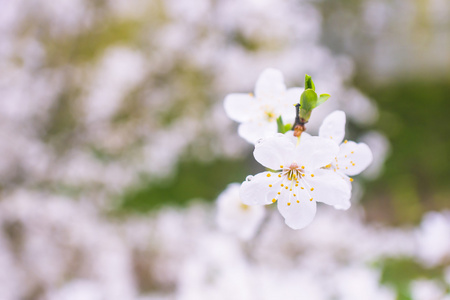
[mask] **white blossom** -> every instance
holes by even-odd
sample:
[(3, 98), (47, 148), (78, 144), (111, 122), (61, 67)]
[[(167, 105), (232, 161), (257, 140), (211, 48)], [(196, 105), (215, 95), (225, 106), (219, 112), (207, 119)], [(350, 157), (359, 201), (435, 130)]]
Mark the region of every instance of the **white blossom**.
[[(354, 179), (347, 177), (359, 174), (360, 173), (369, 166), (373, 159), (372, 153), (369, 147), (365, 144), (346, 140), (342, 143), (345, 133), (345, 124), (346, 120), (344, 111), (335, 111), (325, 118), (319, 130), (319, 135), (320, 137), (334, 141), (339, 147), (339, 151), (331, 163), (325, 166), (326, 169), (336, 173), (350, 184)], [(343, 204), (335, 205), (335, 208), (340, 209), (348, 209), (351, 204), (349, 200), (347, 203)]]
[(220, 228), (224, 231), (234, 233), (244, 240), (253, 237), (265, 215), (265, 209), (261, 206), (250, 206), (242, 203), (239, 195), (240, 183), (232, 183), (220, 194), (217, 200), (217, 222)]
[(349, 201), (351, 194), (350, 186), (342, 177), (336, 173), (323, 169), (323, 167), (331, 163), (337, 155), (339, 151), (337, 144), (329, 140), (318, 137), (309, 137), (296, 143), (290, 136), (280, 134), (260, 141), (255, 147), (254, 156), (257, 161), (270, 170), (247, 178), (242, 184), (240, 193), (243, 203), (250, 205), (265, 205), (277, 202), (278, 209), (285, 219), (286, 224), (293, 229), (299, 229), (308, 225), (313, 219), (316, 213), (316, 201), (330, 205), (344, 207)]
[(224, 100), (224, 104), (227, 115), (232, 119), (240, 123), (238, 130), (239, 135), (251, 143), (255, 143), (258, 139), (274, 135), (277, 131), (277, 125), (276, 120), (280, 115), (283, 119), (284, 123), (293, 123), (295, 116), (295, 110), (293, 105), (299, 102), (303, 88), (294, 88), (286, 89), (282, 73), (278, 70), (274, 69), (266, 69), (259, 77), (256, 84), (254, 94), (236, 93), (228, 95)]

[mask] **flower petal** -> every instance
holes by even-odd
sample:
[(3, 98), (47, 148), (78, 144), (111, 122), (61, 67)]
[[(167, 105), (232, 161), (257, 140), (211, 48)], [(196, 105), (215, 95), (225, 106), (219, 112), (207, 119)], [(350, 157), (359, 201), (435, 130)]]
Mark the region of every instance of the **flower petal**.
[(280, 180), (275, 173), (269, 172), (263, 172), (253, 176), (249, 176), (242, 184), (240, 190), (240, 197), (242, 202), (247, 205), (265, 205), (273, 203), (272, 201), (275, 197), (276, 193), (275, 187)]
[(283, 197), (279, 199), (277, 205), (279, 211), (284, 218), (287, 225), (293, 229), (301, 229), (305, 227), (311, 223), (315, 216), (316, 212), (316, 201), (310, 201), (310, 199), (306, 192), (302, 191), (299, 191), (300, 195), (299, 199), (299, 203), (294, 199), (288, 199), (288, 197)]
[(351, 195), (351, 187), (342, 176), (331, 170), (326, 170), (322, 169), (315, 172), (313, 177), (303, 179), (307, 182), (310, 191), (310, 195), (315, 201), (324, 203), (333, 206), (337, 206), (341, 209), (348, 209), (351, 205), (350, 201)]
[(241, 93), (236, 93), (227, 95), (224, 101), (224, 107), (227, 115), (233, 120), (239, 122), (245, 122), (250, 120), (257, 110), (256, 105), (256, 99), (251, 96), (252, 95)]
[(346, 117), (344, 112), (338, 110), (328, 115), (324, 120), (319, 130), (319, 136), (327, 139), (331, 139), (339, 145), (342, 141), (345, 135), (345, 129)]
[(307, 171), (310, 171), (318, 169), (330, 163), (336, 156), (339, 152), (339, 146), (331, 140), (318, 137), (314, 137), (306, 135), (303, 139), (303, 132), (299, 144), (295, 150), (295, 154), (294, 158), (296, 162), (300, 163), (305, 166)]
[(255, 145), (255, 149), (253, 153), (255, 158), (258, 162), (264, 166), (273, 170), (278, 170), (283, 165), (292, 163), (292, 159), (294, 152), (295, 147), (290, 138), (289, 138), (282, 134), (277, 134), (277, 135), (262, 140)]
[(356, 175), (360, 173), (369, 166), (373, 159), (372, 153), (370, 149), (366, 144), (362, 143), (358, 144), (352, 141), (348, 141), (341, 144), (337, 163), (340, 171), (350, 176)]
[(238, 134), (250, 143), (255, 144), (258, 140), (262, 138), (266, 138), (275, 135), (277, 132), (277, 124), (274, 122), (257, 121), (253, 122), (248, 122), (240, 124), (238, 128)]
[(255, 96), (258, 98), (276, 98), (285, 93), (286, 89), (282, 73), (279, 70), (270, 68), (263, 71), (263, 72), (259, 77), (256, 84), (255, 89)]

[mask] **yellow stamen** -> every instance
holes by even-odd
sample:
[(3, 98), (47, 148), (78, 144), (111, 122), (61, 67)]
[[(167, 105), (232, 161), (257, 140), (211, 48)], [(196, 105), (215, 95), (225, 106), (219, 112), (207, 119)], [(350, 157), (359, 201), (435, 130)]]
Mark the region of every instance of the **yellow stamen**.
[(305, 169), (305, 166), (300, 167), (303, 169)]
[(350, 178), (350, 182), (353, 182), (353, 178)]
[(349, 140), (345, 140), (344, 143), (347, 143), (348, 141)]
[(298, 203), (301, 201), (297, 200), (297, 204)]
[(285, 184), (281, 184), (281, 187), (285, 186), (283, 185)]
[(272, 175), (269, 173), (268, 172), (267, 177), (270, 177)]
[(312, 174), (311, 173), (311, 177), (314, 177), (316, 175)]
[(275, 203), (276, 201), (275, 197), (273, 200), (272, 198), (272, 202)]
[(269, 187), (272, 187), (272, 184), (269, 184)]
[(288, 202), (287, 205), (290, 206), (292, 204)]
[(314, 188), (309, 189), (312, 191), (314, 191)]
[(278, 177), (281, 178), (281, 174), (279, 174)]
[(283, 168), (283, 165), (280, 165), (280, 168)]
[(309, 200), (312, 201), (314, 199), (312, 198)]

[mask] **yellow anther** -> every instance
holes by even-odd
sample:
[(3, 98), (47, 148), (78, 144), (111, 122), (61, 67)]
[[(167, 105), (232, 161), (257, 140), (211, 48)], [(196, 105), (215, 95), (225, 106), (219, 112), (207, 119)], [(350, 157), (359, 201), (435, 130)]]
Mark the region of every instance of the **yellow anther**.
[(281, 184), (281, 187), (285, 186), (283, 185), (285, 184)]
[(288, 190), (292, 191), (292, 187), (291, 189)]
[(301, 187), (301, 189), (304, 189), (304, 187)]
[(280, 195), (280, 192), (276, 193), (279, 195)]
[(272, 175), (269, 173), (268, 172), (267, 177), (270, 177)]
[(273, 200), (272, 198), (272, 202), (275, 203), (276, 201), (275, 197)]
[(352, 166), (355, 166), (355, 163), (352, 163)]
[(296, 183), (295, 185), (297, 188), (298, 184), (298, 183)]
[(333, 170), (336, 172), (336, 169)]
[(350, 178), (350, 182), (353, 182), (353, 178)]
[(326, 168), (331, 168), (331, 164), (329, 164), (324, 167)]
[(303, 178), (305, 175), (306, 174), (302, 174)]
[(312, 191), (314, 191), (314, 188), (309, 189)]
[(292, 203), (288, 202), (287, 205), (290, 206), (291, 204)]
[(349, 140), (345, 140), (344, 143), (347, 143), (348, 141)]
[(347, 155), (345, 155), (345, 158), (347, 158)]
[(280, 168), (283, 168), (283, 165), (280, 165)]
[(297, 194), (293, 194), (294, 198), (296, 195)]
[(272, 184), (269, 184), (269, 187), (272, 187)]
[(345, 167), (345, 169), (348, 169), (348, 167)]
[(314, 177), (316, 175), (312, 174), (311, 173), (311, 177)]
[(312, 199), (314, 198), (310, 198), (310, 201), (314, 200)]
[(305, 166), (300, 167), (303, 169), (305, 169)]
[(301, 201), (297, 200), (297, 204), (298, 203)]
[(281, 174), (280, 174), (277, 176), (281, 178)]
[(288, 188), (288, 186), (285, 186), (286, 191)]
[(351, 154), (354, 154), (354, 151), (351, 151)]

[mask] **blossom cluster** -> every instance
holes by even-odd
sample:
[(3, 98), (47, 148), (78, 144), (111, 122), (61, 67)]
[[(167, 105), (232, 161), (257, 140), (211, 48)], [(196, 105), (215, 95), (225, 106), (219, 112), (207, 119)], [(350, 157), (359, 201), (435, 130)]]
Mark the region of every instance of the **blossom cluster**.
[[(232, 94), (226, 97), (224, 103), (226, 111), (230, 118), (241, 123), (238, 130), (239, 135), (248, 141), (255, 144), (254, 158), (268, 170), (249, 177), (241, 184), (240, 196), (243, 203), (250, 206), (277, 203), (278, 209), (285, 219), (286, 224), (293, 229), (300, 229), (310, 224), (316, 213), (317, 201), (333, 206), (338, 209), (346, 210), (351, 206), (350, 199), (353, 179), (349, 177), (360, 173), (371, 163), (373, 156), (367, 144), (344, 140), (346, 119), (344, 111), (336, 111), (327, 116), (320, 127), (318, 136), (312, 136), (304, 132), (297, 134), (293, 131), (283, 132), (284, 121), (293, 123), (294, 118), (301, 119), (293, 106), (299, 104), (303, 89), (299, 88), (286, 89), (281, 72), (274, 69), (267, 69), (262, 73), (257, 81), (254, 94)], [(314, 83), (310, 85), (314, 90)], [(306, 101), (303, 105), (308, 106)], [(280, 122), (282, 127), (280, 132)]]

